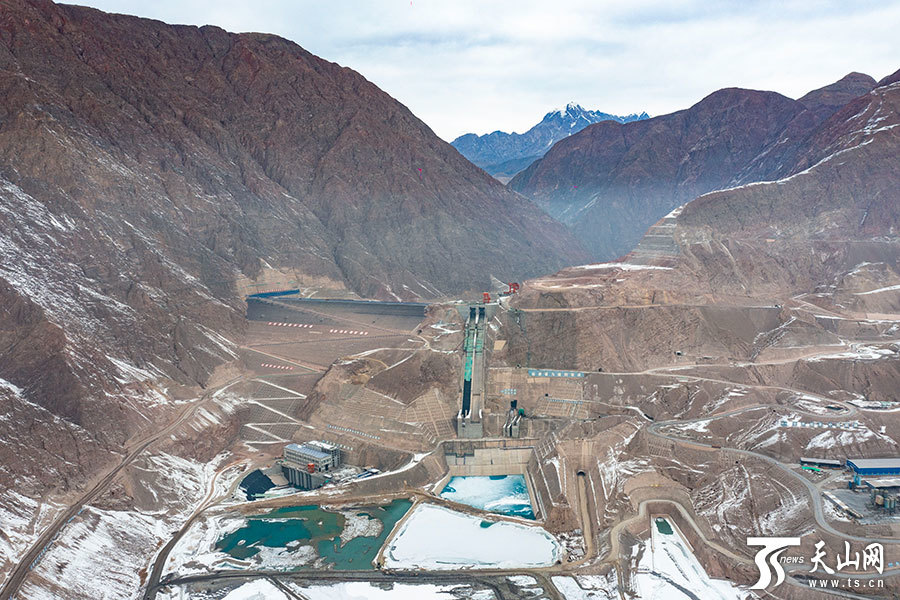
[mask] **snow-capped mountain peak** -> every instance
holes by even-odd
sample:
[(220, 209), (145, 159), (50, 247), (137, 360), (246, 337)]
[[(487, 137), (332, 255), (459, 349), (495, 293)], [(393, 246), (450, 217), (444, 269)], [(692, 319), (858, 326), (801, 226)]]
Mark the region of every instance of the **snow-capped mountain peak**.
[(586, 111), (577, 103), (573, 101), (568, 103), (563, 107), (556, 110), (547, 115), (553, 115), (557, 114), (561, 117), (569, 116), (570, 113), (577, 118), (579, 114)]
[(546, 113), (540, 122), (523, 134), (509, 133), (498, 131), (485, 135), (466, 134), (451, 142), (465, 157), (491, 174), (500, 177), (511, 177), (541, 156), (558, 141), (575, 133), (594, 123), (607, 120), (613, 120), (621, 123), (649, 118), (646, 113), (619, 116), (587, 109), (572, 100), (563, 107)]

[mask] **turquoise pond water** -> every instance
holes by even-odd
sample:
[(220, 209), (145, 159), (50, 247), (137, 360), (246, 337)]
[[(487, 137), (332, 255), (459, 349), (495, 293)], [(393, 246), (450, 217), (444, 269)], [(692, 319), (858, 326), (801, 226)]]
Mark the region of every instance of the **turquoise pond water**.
[(497, 476), (482, 476), (452, 477), (440, 494), (441, 497), (477, 508), (505, 515), (517, 516), (530, 519), (535, 518), (526, 483), (523, 475), (501, 475)]
[(327, 510), (315, 505), (280, 508), (265, 514), (249, 518), (245, 526), (225, 536), (216, 543), (216, 548), (237, 559), (248, 559), (259, 553), (261, 547), (285, 549), (290, 543), (301, 542), (297, 546), (313, 546), (319, 555), (333, 568), (339, 570), (364, 570), (373, 569), (372, 562), (395, 524), (412, 507), (409, 500), (396, 500), (385, 506), (348, 509), (382, 522), (381, 533), (377, 536), (362, 536), (353, 538), (343, 545), (340, 536), (347, 519), (340, 513)]

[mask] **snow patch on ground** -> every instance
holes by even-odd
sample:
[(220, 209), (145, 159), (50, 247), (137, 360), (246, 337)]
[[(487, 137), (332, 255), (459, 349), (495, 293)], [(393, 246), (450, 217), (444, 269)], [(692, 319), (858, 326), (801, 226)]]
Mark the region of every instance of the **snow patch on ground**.
[(4, 389), (13, 394), (17, 396), (22, 396), (24, 391), (13, 384), (4, 379), (0, 378), (0, 388)]
[(453, 324), (447, 324), (442, 322), (430, 325), (431, 328), (436, 329), (442, 333), (435, 336), (435, 340), (446, 335), (458, 333), (462, 330), (458, 328), (450, 328), (448, 327)]
[(288, 587), (302, 597), (311, 600), (452, 600), (456, 598), (477, 598), (483, 600), (492, 600), (496, 597), (492, 592), (485, 590), (474, 591), (471, 586), (466, 584), (458, 585), (415, 584), (393, 583), (388, 590), (384, 585), (374, 585), (368, 582), (343, 582), (325, 585), (303, 587), (290, 581)]
[(639, 473), (652, 470), (647, 460), (642, 458), (627, 459), (624, 450), (639, 429), (635, 428), (632, 432), (613, 445), (606, 448), (605, 456), (598, 457), (597, 463), (600, 479), (599, 483), (603, 491), (604, 499), (609, 500), (623, 491), (624, 482), (631, 477)]
[[(70, 594), (69, 599), (122, 600), (138, 596), (141, 583), (138, 571), (149, 562), (155, 544), (172, 534), (173, 530), (155, 516), (132, 511), (111, 511), (88, 507), (66, 527), (62, 535), (50, 548), (34, 570), (35, 577), (28, 579), (22, 589), (22, 597), (31, 598), (49, 590), (48, 586), (59, 586)], [(98, 569), (98, 562), (102, 558), (102, 574)]]
[(848, 352), (818, 355), (804, 360), (812, 362), (831, 359), (875, 360), (890, 357), (898, 357), (898, 352), (896, 349), (854, 344)]
[(878, 439), (887, 444), (896, 445), (895, 441), (885, 435), (880, 434), (868, 429), (855, 429), (851, 430), (827, 430), (813, 437), (808, 443), (806, 449), (821, 449), (844, 448), (853, 446)]
[(418, 453), (414, 454), (410, 461), (396, 470), (385, 472), (366, 478), (370, 480), (406, 471), (414, 467), (421, 462), (424, 458), (430, 454), (430, 452), (423, 453)]
[(627, 263), (614, 263), (599, 263), (573, 266), (568, 268), (575, 269), (591, 270), (608, 269), (618, 269), (626, 271), (649, 270), (672, 270), (672, 267), (668, 267), (648, 265), (642, 265)]
[(708, 428), (711, 422), (711, 419), (707, 419), (691, 423), (686, 423), (677, 425), (676, 429), (683, 431), (708, 432)]
[(241, 518), (230, 518), (220, 515), (201, 517), (188, 529), (169, 554), (163, 573), (175, 573), (182, 575), (204, 573), (219, 567), (231, 560), (230, 556), (215, 549), (215, 545), (218, 540), (238, 530), (246, 524), (246, 520)]
[[(212, 484), (212, 478), (225, 455), (220, 455), (205, 464), (167, 454), (159, 454), (136, 461), (131, 468), (148, 473), (145, 487), (154, 498), (162, 497), (148, 509), (111, 510), (88, 505), (67, 525), (38, 562), (22, 593), (23, 598), (38, 597), (56, 586), (66, 591), (70, 600), (122, 600), (139, 596), (141, 583), (140, 572), (153, 560), (155, 551), (179, 529)], [(98, 561), (102, 557), (103, 577), (97, 577)]]
[(638, 597), (644, 600), (676, 600), (680, 598), (701, 598), (705, 600), (740, 600), (747, 597), (749, 593), (735, 587), (728, 581), (710, 578), (695, 557), (675, 526), (668, 521), (674, 530), (672, 534), (667, 535), (659, 532), (656, 522), (651, 522), (651, 543), (645, 546), (634, 577), (634, 581)]
[(217, 347), (221, 352), (224, 355), (230, 356), (232, 358), (237, 358), (238, 345), (216, 332), (202, 325), (197, 324), (199, 331)]
[(900, 290), (900, 285), (894, 285), (892, 286), (884, 287), (864, 292), (860, 292), (853, 294), (859, 296), (868, 295), (886, 292), (891, 291), (896, 291)]
[(0, 573), (0, 587), (8, 578), (9, 574), (5, 569), (13, 566), (27, 549), (37, 536), (43, 525), (63, 510), (61, 506), (48, 503), (42, 504), (35, 500), (17, 492), (13, 489), (6, 489), (4, 493), (4, 500), (0, 507), (0, 568), (4, 569)]
[(357, 537), (376, 537), (381, 534), (383, 527), (382, 523), (377, 519), (373, 519), (357, 511), (341, 511), (346, 520), (340, 536), (342, 546), (351, 540)]

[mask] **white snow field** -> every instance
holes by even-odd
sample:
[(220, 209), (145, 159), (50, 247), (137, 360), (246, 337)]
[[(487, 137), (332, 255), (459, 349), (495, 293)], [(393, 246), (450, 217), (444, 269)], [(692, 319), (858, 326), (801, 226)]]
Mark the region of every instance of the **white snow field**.
[(423, 504), (415, 508), (393, 539), (388, 542), (385, 563), (388, 567), (406, 569), (512, 568), (546, 566), (553, 564), (561, 557), (561, 547), (552, 535), (539, 527), (503, 521), (491, 521), (430, 504)]
[(222, 600), (291, 600), (288, 596), (269, 581), (265, 579), (257, 579), (244, 584), (228, 593)]
[(619, 600), (619, 595), (616, 574), (616, 570), (611, 570), (606, 576), (598, 575), (579, 575), (574, 577), (564, 576), (552, 576), (552, 582), (559, 592), (568, 600)]
[(506, 475), (504, 476), (453, 476), (439, 495), (443, 498), (484, 510), (506, 515), (519, 516), (532, 519), (534, 515), (524, 475)]
[[(710, 578), (697, 560), (677, 528), (671, 521), (659, 518), (651, 522), (651, 533), (650, 548), (646, 547), (637, 569), (634, 579), (637, 596), (644, 600), (677, 600), (681, 598), (699, 597), (705, 600), (744, 600), (750, 593), (733, 586), (729, 581)], [(659, 532), (658, 521), (664, 521), (674, 530), (670, 535)]]
[(466, 584), (455, 585), (411, 584), (394, 583), (389, 589), (373, 585), (368, 582), (343, 582), (331, 584), (303, 587), (292, 582), (287, 582), (288, 587), (302, 597), (311, 600), (450, 600), (461, 597), (483, 600), (493, 600), (497, 597), (488, 590), (473, 591), (470, 585)]
[(156, 596), (157, 600), (211, 600), (211, 598), (221, 598), (221, 600), (294, 600), (267, 579), (259, 578), (243, 583), (222, 597), (220, 592), (195, 591), (193, 592), (182, 586), (170, 586), (159, 591)]

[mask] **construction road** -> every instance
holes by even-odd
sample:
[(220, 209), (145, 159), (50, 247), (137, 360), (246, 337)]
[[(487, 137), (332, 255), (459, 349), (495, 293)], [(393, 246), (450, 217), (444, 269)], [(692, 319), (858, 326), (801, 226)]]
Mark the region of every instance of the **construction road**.
[(77, 500), (64, 510), (36, 540), (21, 558), (0, 593), (0, 600), (10, 600), (16, 594), (35, 564), (60, 532), (83, 508), (107, 489), (119, 473), (159, 439), (169, 435), (186, 421), (193, 417), (197, 410), (203, 406), (215, 393), (226, 389), (242, 378), (236, 378), (214, 391), (208, 391), (198, 400), (185, 407), (169, 425), (133, 443), (133, 447), (120, 462)]

